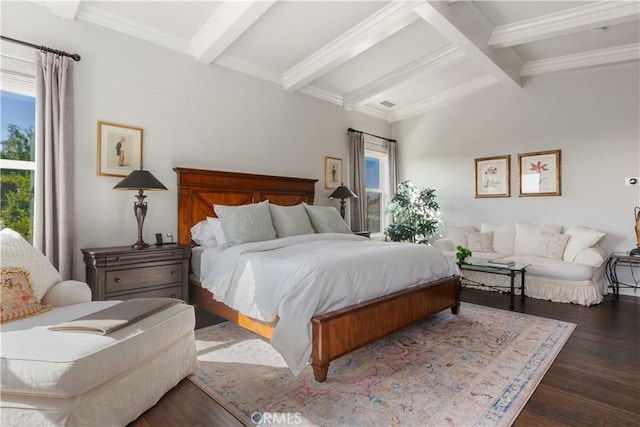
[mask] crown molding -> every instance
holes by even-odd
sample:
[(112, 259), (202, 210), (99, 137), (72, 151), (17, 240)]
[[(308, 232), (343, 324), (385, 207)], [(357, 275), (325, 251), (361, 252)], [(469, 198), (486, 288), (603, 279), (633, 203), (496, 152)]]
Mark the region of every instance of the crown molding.
[(527, 62), (521, 71), (520, 76), (531, 76), (549, 73), (603, 65), (640, 60), (640, 43), (636, 43), (609, 48), (595, 50), (540, 60)]
[(634, 1), (601, 1), (546, 15), (499, 26), (495, 28), (489, 41), (489, 45), (493, 48), (503, 48), (563, 35), (586, 31), (593, 28), (638, 20), (640, 16), (640, 2)]
[(161, 46), (187, 54), (192, 56), (191, 48), (189, 42), (183, 39), (171, 36), (165, 33), (139, 23), (108, 12), (104, 10), (91, 5), (84, 5), (78, 12), (76, 16), (79, 19), (99, 25)]
[(245, 74), (282, 86), (282, 78), (281, 74), (267, 68), (224, 54), (219, 56), (214, 62), (214, 64), (226, 67)]
[(389, 114), (369, 105), (359, 105), (354, 108), (354, 112), (355, 111), (380, 119), (387, 121), (389, 120)]
[(320, 99), (338, 105), (342, 106), (343, 100), (342, 96), (336, 94), (332, 92), (309, 85), (307, 85), (299, 90), (298, 92)]
[(53, 14), (63, 18), (69, 20), (73, 21), (77, 15), (80, 4), (80, 0), (75, 0), (73, 1), (58, 1), (52, 2), (51, 9)]
[(191, 40), (191, 47), (195, 59), (201, 63), (210, 64), (221, 54), (274, 4), (275, 0), (268, 1), (239, 1), (235, 2), (225, 1), (218, 7), (210, 18)]
[(456, 46), (449, 46), (417, 60), (382, 77), (369, 84), (351, 92), (344, 97), (344, 107), (348, 110), (352, 109), (379, 94), (413, 78), (427, 71), (434, 72), (440, 69), (454, 64), (460, 61), (466, 57), (465, 53)]
[(409, 6), (403, 2), (393, 1), (331, 42), (309, 56), (283, 73), (284, 88), (289, 91), (296, 91), (336, 67), (353, 58), (362, 52), (389, 36), (404, 28), (419, 19)]
[(493, 85), (499, 83), (499, 80), (491, 74), (488, 74), (433, 96), (424, 100), (396, 110), (389, 114), (388, 122), (390, 123), (410, 118), (427, 112), (435, 109), (459, 99), (472, 93)]

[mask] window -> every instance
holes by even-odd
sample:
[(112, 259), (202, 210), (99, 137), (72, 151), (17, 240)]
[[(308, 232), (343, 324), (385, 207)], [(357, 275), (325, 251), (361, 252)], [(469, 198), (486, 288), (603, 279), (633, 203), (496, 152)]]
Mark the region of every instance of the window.
[(373, 234), (383, 234), (388, 223), (386, 212), (386, 207), (390, 198), (388, 157), (386, 146), (373, 142), (365, 141), (365, 180), (366, 202), (365, 229)]
[(33, 74), (33, 64), (12, 58), (3, 57), (0, 73), (0, 130), (0, 221), (2, 225), (13, 229), (25, 237), (28, 241), (32, 241), (34, 206), (33, 208), (36, 163), (35, 154), (35, 82)]

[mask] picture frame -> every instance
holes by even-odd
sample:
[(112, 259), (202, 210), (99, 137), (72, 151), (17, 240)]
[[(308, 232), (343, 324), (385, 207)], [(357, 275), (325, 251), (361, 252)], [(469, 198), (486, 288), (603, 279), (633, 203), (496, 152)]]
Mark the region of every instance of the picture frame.
[(325, 157), (325, 189), (334, 189), (341, 185), (343, 181), (342, 178), (342, 159), (338, 158), (330, 157)]
[(116, 176), (123, 177), (127, 176), (134, 170), (138, 169), (142, 163), (143, 130), (140, 128), (112, 123), (99, 121), (97, 135), (97, 175), (104, 176)]
[(497, 156), (480, 158), (475, 158), (475, 198), (481, 198), (510, 197), (510, 155)]
[(519, 197), (536, 196), (561, 196), (561, 150), (553, 150), (518, 154), (519, 172)]

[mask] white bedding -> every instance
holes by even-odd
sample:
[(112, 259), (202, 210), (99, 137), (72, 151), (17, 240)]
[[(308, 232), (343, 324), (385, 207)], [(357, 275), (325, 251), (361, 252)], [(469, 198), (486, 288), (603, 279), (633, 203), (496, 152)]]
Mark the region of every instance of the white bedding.
[(271, 339), (271, 344), (282, 356), (294, 374), (298, 375), (304, 368), (311, 354), (311, 317), (433, 280), (459, 274), (454, 259), (429, 246), (405, 243), (382, 242), (347, 234), (323, 233), (282, 238), (268, 241), (243, 244), (231, 247), (222, 252), (205, 250), (201, 256), (201, 285), (212, 292), (216, 299), (252, 318), (269, 322), (279, 319)]

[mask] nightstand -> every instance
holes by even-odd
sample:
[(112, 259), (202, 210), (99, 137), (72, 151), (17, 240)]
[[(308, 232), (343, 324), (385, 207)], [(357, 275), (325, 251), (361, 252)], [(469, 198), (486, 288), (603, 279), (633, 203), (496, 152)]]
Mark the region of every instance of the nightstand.
[(132, 249), (131, 246), (82, 249), (86, 268), (86, 280), (92, 290), (92, 300), (122, 300), (132, 298), (157, 297), (167, 297), (178, 298), (188, 302), (188, 284), (189, 260), (191, 253), (190, 246), (172, 244), (170, 245), (154, 245), (141, 249)]

